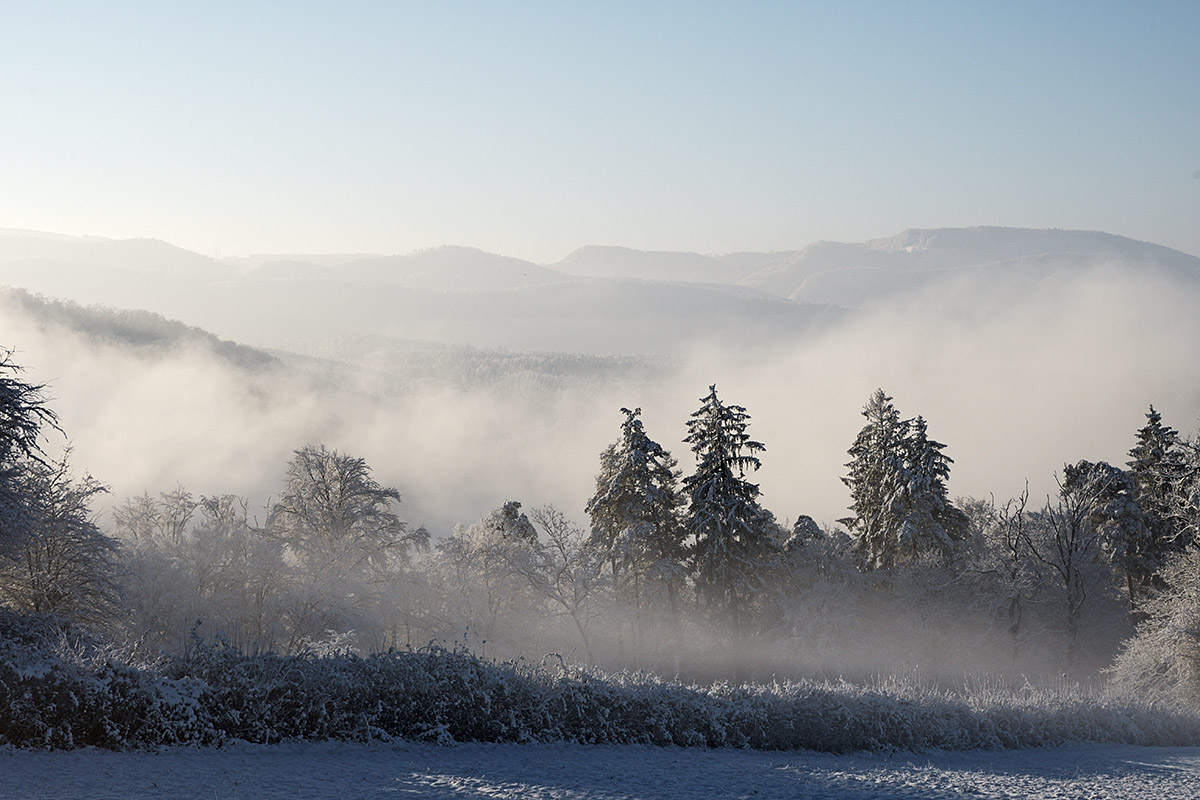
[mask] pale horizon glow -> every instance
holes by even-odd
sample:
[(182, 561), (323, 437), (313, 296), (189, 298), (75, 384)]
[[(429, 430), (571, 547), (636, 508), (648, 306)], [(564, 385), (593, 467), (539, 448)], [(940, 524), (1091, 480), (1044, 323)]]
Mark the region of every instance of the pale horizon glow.
[(818, 240), (863, 241), (914, 227), (1000, 226), (1102, 230), (1200, 255), (1200, 90), (1199, 5), (882, 3), (632, 4), (354, 2), (346, 4), (26, 3), (6, 10), (0, 37), (0, 186), (0, 227), (112, 238), (156, 238), (213, 257), (274, 253), (404, 253), (451, 243), (550, 264), (586, 244), (712, 253), (793, 250)]

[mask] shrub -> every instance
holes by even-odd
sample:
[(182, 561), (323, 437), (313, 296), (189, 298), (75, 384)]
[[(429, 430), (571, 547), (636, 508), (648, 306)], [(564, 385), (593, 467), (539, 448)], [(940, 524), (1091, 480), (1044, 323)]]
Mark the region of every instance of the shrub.
[(264, 743), (303, 739), (525, 742), (552, 741), (831, 751), (1008, 748), (1055, 745), (1074, 740), (1179, 745), (1200, 743), (1200, 717), (1188, 710), (1065, 685), (1043, 689), (971, 684), (959, 694), (934, 690), (911, 678), (896, 678), (867, 686), (807, 681), (764, 684), (697, 686), (639, 673), (606, 674), (549, 659), (537, 664), (484, 661), (465, 651), (435, 647), (361, 657), (353, 654), (247, 655), (223, 641), (197, 642), (187, 655), (157, 665), (129, 665), (61, 620), (0, 612), (0, 742), (18, 746), (57, 748), (92, 746), (116, 749), (178, 744), (219, 744), (230, 739)]

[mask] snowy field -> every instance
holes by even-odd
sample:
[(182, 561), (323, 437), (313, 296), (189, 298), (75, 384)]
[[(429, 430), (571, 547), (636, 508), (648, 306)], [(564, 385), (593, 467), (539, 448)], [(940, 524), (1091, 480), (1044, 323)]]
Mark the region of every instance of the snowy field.
[(807, 752), (768, 752), (623, 746), (466, 744), (448, 747), (413, 743), (393, 744), (304, 743), (266, 746), (236, 745), (220, 749), (176, 748), (148, 754), (87, 750), (52, 752), (0, 749), (0, 798), (212, 798), (446, 798), (595, 798), (599, 800), (650, 798), (793, 798), (797, 800), (891, 798), (1069, 798), (1073, 800), (1189, 800), (1200, 796), (1200, 748), (1163, 748), (1110, 745), (1085, 745), (1027, 750), (835, 755)]

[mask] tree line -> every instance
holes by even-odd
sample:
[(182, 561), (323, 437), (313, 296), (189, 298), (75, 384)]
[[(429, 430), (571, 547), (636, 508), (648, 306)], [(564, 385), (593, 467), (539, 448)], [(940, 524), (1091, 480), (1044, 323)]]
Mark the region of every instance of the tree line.
[(399, 519), (399, 490), (379, 484), (365, 460), (316, 444), (300, 448), (285, 467), (282, 491), (258, 519), (239, 495), (195, 497), (185, 489), (127, 499), (117, 506), (105, 531), (91, 508), (105, 487), (91, 476), (73, 478), (68, 457), (48, 458), (41, 443), (59, 425), (40, 385), (27, 383), (7, 352), (0, 359), (0, 600), (16, 610), (64, 615), (145, 654), (184, 651), (200, 639), (218, 636), (248, 652), (380, 651), (441, 641), (461, 643), (486, 656), (509, 657), (557, 650), (586, 663), (719, 675), (733, 661), (737, 674), (831, 670), (841, 674), (881, 669), (880, 658), (951, 671), (970, 667), (965, 651), (1004, 654), (998, 670), (1084, 670), (1113, 663), (1114, 674), (1134, 683), (1163, 679), (1200, 697), (1200, 603), (1194, 577), (1200, 570), (1200, 440), (1182, 437), (1151, 406), (1123, 467), (1085, 461), (1065, 464), (1054, 495), (1033, 506), (1027, 491), (1009, 501), (948, 497), (951, 460), (923, 417), (904, 418), (881, 388), (861, 410), (866, 422), (849, 448), (844, 478), (851, 500), (847, 516), (826, 530), (805, 515), (786, 525), (764, 506), (754, 477), (767, 447), (750, 437), (748, 409), (724, 401), (712, 385), (686, 423), (694, 466), (686, 477), (671, 453), (647, 433), (639, 409), (623, 409), (618, 438), (602, 452), (584, 527), (551, 505), (528, 509), (510, 499), (477, 521), (438, 538)]

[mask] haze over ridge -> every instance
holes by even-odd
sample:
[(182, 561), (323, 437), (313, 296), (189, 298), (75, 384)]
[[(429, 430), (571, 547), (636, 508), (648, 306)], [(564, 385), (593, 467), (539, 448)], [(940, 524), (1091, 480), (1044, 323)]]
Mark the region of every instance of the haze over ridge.
[[(619, 407), (643, 406), (648, 430), (689, 468), (682, 425), (708, 383), (751, 411), (754, 435), (769, 446), (761, 476), (767, 506), (784, 519), (807, 513), (826, 523), (842, 515), (847, 499), (839, 480), (865, 397), (878, 385), (890, 391), (904, 415), (923, 414), (955, 460), (950, 492), (1007, 496), (1020, 491), (1026, 477), (1037, 492), (1065, 462), (1085, 458), (1121, 463), (1147, 406), (1153, 402), (1176, 428), (1190, 432), (1200, 416), (1200, 377), (1195, 375), (1200, 259), (1108, 234), (982, 228), (914, 230), (864, 243), (791, 251), (792, 267), (824, 258), (800, 286), (840, 294), (841, 306), (800, 302), (744, 285), (756, 266), (781, 254), (645, 254), (653, 270), (726, 261), (744, 276), (735, 284), (634, 279), (620, 273), (636, 267), (638, 252), (625, 249), (607, 277), (519, 271), (523, 262), (462, 247), (431, 251), (433, 259), (467, 256), (452, 265), (453, 283), (433, 290), (430, 270), (389, 277), (354, 270), (404, 264), (405, 257), (335, 259), (299, 275), (229, 264), (154, 244), (119, 251), (176, 255), (194, 270), (131, 260), (119, 271), (104, 239), (68, 240), (80, 260), (9, 258), (10, 231), (0, 235), (0, 281), (82, 304), (147, 309), (237, 342), (269, 348), (286, 369), (248, 376), (200, 346), (135, 351), (5, 305), (0, 339), (35, 376), (49, 380), (79, 465), (114, 485), (114, 496), (186, 486), (198, 492), (267, 493), (291, 450), (315, 440), (363, 455), (405, 493), (404, 514), (441, 532), (508, 499), (559, 505), (578, 518), (593, 479), (599, 451), (616, 436)], [(494, 267), (488, 289), (472, 289), (472, 270)], [(968, 255), (955, 269), (941, 248)], [(915, 256), (937, 269), (913, 270)]]

